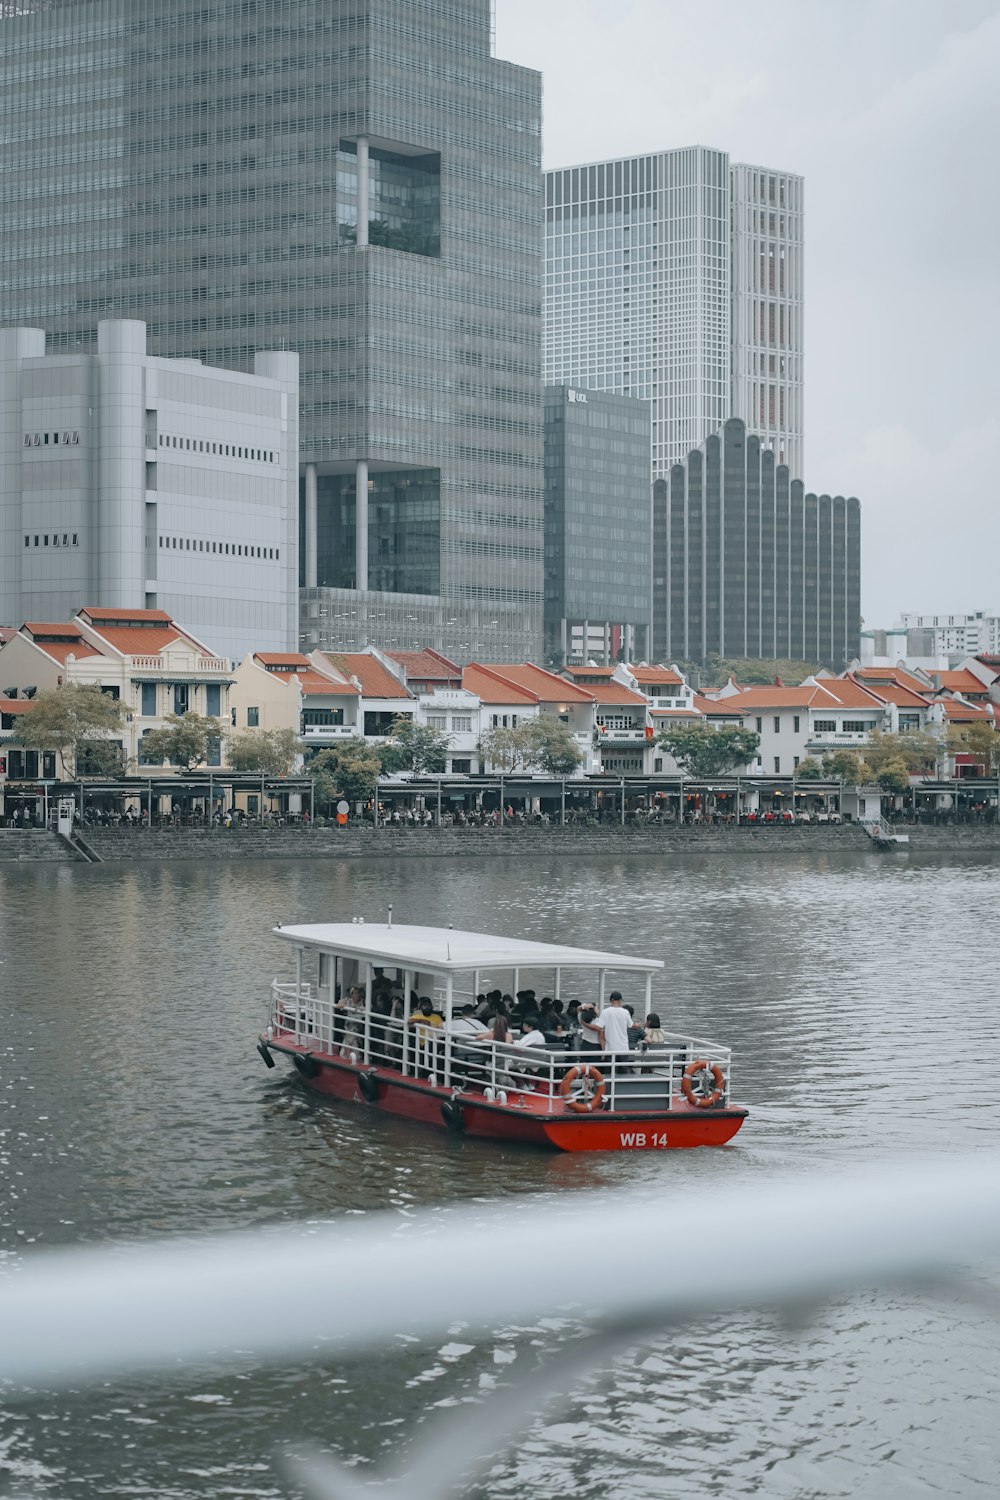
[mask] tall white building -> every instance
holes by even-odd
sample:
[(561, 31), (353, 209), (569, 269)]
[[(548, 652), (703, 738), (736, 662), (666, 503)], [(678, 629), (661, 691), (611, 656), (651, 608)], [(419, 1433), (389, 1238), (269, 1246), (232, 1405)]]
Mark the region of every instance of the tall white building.
[(640, 397), (652, 404), (652, 474), (660, 477), (736, 414), (796, 476), (803, 464), (802, 382), (803, 182), (799, 176), (730, 163), (727, 153), (697, 146), (547, 172), (546, 181), (545, 381)]
[(907, 631), (928, 632), (934, 656), (959, 657), (1000, 653), (1000, 615), (982, 612), (967, 614), (915, 614), (905, 613), (900, 616), (901, 628)]
[(257, 353), (253, 375), (208, 367), (199, 362), (147, 356), (145, 323), (116, 319), (100, 323), (96, 347), (47, 354), (45, 331), (31, 328), (0, 329), (0, 624), (65, 620), (89, 605), (165, 611), (224, 656), (240, 658), (248, 650), (290, 650), (298, 643), (298, 356), (291, 353)]

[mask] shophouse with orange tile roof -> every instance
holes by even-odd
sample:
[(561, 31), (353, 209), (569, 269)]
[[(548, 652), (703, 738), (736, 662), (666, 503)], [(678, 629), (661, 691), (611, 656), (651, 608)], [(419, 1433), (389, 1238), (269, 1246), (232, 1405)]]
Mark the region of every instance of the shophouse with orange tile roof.
[(210, 751), (208, 765), (222, 765), (222, 735), (231, 718), (229, 696), (233, 676), (228, 658), (221, 658), (161, 610), (128, 610), (91, 606), (81, 610), (72, 622), (27, 622), (0, 651), (0, 691), (55, 688), (65, 683), (94, 684), (126, 706), (126, 721), (117, 740), (123, 766), (143, 770), (142, 739), (151, 729), (163, 727), (168, 715), (193, 712), (220, 722), (220, 736)]
[(410, 691), (419, 694), (429, 693), (442, 688), (457, 689), (462, 687), (462, 668), (431, 647), (415, 651), (401, 651), (385, 650), (384, 656), (403, 670), (403, 679)]
[(308, 659), (318, 672), (354, 686), (360, 695), (359, 720), (362, 735), (367, 740), (379, 741), (391, 737), (393, 723), (400, 717), (416, 718), (417, 698), (405, 684), (403, 668), (372, 646), (365, 650), (356, 652), (312, 651)]
[(278, 653), (258, 652), (247, 654), (235, 669), (231, 700), (233, 728), (240, 732), (258, 730), (290, 730), (302, 738), (307, 749), (324, 748), (361, 734), (359, 721), (361, 696), (358, 687), (336, 675), (318, 671), (309, 658), (300, 653)]

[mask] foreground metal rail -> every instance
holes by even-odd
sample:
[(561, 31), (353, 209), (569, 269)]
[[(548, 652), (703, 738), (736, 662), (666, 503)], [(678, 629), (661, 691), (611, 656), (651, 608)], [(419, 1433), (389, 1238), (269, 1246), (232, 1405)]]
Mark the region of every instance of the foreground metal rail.
[[(783, 1177), (739, 1187), (712, 1186), (712, 1222), (721, 1232), (676, 1236), (677, 1213), (688, 1195), (666, 1192), (654, 1201), (620, 1193), (599, 1193), (535, 1215), (529, 1199), (419, 1213), (404, 1219), (389, 1213), (312, 1228), (140, 1245), (42, 1252), (7, 1262), (0, 1280), (0, 1378), (17, 1386), (54, 1386), (223, 1359), (250, 1365), (314, 1353), (318, 1341), (332, 1360), (405, 1333), (431, 1337), (459, 1321), (473, 1329), (565, 1311), (596, 1325), (587, 1359), (580, 1338), (516, 1387), (490, 1393), (489, 1453), (479, 1426), (463, 1417), (433, 1426), (398, 1478), (380, 1477), (380, 1492), (417, 1499), (450, 1494), (493, 1461), (497, 1449), (544, 1402), (578, 1386), (580, 1369), (680, 1321), (739, 1308), (769, 1307), (797, 1312), (835, 1294), (876, 1285), (949, 1281), (970, 1264), (1000, 1260), (1000, 1165), (992, 1152), (929, 1164), (887, 1163), (861, 1173), (814, 1182)], [(566, 1296), (564, 1269), (585, 1242), (591, 1264), (618, 1264), (624, 1247), (656, 1246), (662, 1272), (652, 1287), (647, 1277), (605, 1278), (599, 1292), (588, 1287), (586, 1316)], [(358, 1293), (350, 1299), (312, 1298), (308, 1320), (291, 1316), (261, 1301), (276, 1264), (300, 1286), (320, 1285), (332, 1275)], [(344, 1500), (371, 1490), (324, 1456), (288, 1461), (298, 1485), (324, 1500)], [(447, 1258), (447, 1278), (422, 1280), (420, 1298), (413, 1298), (411, 1273), (417, 1245), (422, 1259)], [(509, 1276), (510, 1265), (531, 1265), (528, 1279)], [(493, 1288), (484, 1306), (483, 1285)]]

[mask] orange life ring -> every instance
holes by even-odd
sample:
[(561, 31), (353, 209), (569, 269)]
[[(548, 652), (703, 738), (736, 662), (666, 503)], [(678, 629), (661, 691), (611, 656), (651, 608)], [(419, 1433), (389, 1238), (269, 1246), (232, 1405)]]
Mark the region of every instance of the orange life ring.
[[(602, 1108), (606, 1087), (602, 1074), (597, 1068), (590, 1065), (580, 1065), (574, 1067), (565, 1075), (560, 1084), (560, 1093), (563, 1097), (569, 1110), (579, 1113), (591, 1112)], [(575, 1083), (580, 1079), (587, 1080), (595, 1085), (593, 1093), (586, 1099), (572, 1099), (568, 1097)]]
[[(692, 1061), (685, 1069), (682, 1078), (682, 1089), (686, 1099), (697, 1108), (712, 1108), (723, 1099), (725, 1091), (725, 1077), (722, 1068), (706, 1059)], [(696, 1091), (694, 1081), (698, 1075), (711, 1074), (714, 1086), (708, 1093)]]

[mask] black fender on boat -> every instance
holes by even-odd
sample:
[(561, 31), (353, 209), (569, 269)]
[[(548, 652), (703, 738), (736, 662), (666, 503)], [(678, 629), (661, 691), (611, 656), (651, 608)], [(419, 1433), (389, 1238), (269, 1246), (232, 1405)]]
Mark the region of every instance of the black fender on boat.
[(440, 1107), (443, 1120), (447, 1127), (456, 1134), (461, 1134), (464, 1130), (464, 1113), (461, 1103), (456, 1099), (444, 1100)]
[(267, 1045), (262, 1040), (257, 1042), (257, 1049), (267, 1067), (271, 1069), (275, 1067), (275, 1061)]
[(315, 1078), (320, 1071), (319, 1064), (308, 1054), (292, 1053), (294, 1065), (302, 1077), (309, 1079)]
[(374, 1069), (358, 1074), (357, 1081), (358, 1089), (362, 1096), (367, 1102), (376, 1103), (379, 1097), (379, 1085)]

